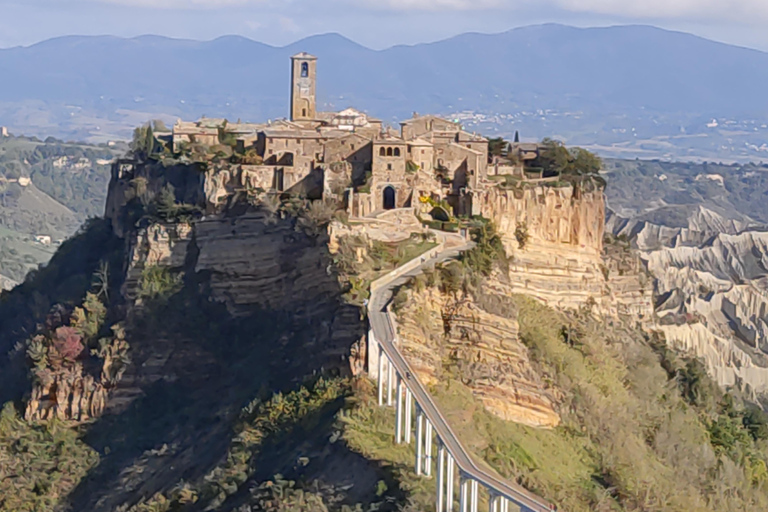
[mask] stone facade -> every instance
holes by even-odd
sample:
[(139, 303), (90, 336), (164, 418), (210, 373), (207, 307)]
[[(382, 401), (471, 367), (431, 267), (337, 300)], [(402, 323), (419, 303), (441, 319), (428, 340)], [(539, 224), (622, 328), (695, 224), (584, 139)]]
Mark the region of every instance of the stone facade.
[[(402, 123), (399, 133), (384, 127), (381, 121), (353, 108), (348, 108), (338, 112), (317, 112), (316, 102), (317, 58), (304, 52), (292, 57), (291, 110), (289, 119), (258, 125), (243, 123), (230, 124), (223, 120), (204, 119), (194, 123), (177, 123), (173, 131), (173, 150), (178, 153), (186, 144), (217, 145), (224, 136), (234, 137), (236, 151), (242, 154), (255, 153), (263, 164), (248, 173), (252, 184), (258, 187), (283, 192), (300, 183), (316, 170), (348, 168), (351, 179), (347, 185), (357, 190), (349, 196), (366, 204), (348, 206), (348, 210), (372, 213), (378, 210), (412, 206), (417, 193), (425, 191), (437, 199), (454, 196), (450, 201), (458, 214), (478, 213), (471, 210), (471, 202), (466, 198), (490, 185), (486, 180), (488, 163), (488, 141), (483, 137), (464, 131), (460, 124), (433, 116), (417, 116)], [(441, 182), (451, 180), (452, 186), (442, 187)], [(335, 192), (336, 187), (325, 186), (325, 190)]]
[(291, 121), (304, 120), (314, 120), (316, 117), (316, 94), (317, 58), (306, 53), (301, 53), (292, 57), (292, 81), (291, 104)]

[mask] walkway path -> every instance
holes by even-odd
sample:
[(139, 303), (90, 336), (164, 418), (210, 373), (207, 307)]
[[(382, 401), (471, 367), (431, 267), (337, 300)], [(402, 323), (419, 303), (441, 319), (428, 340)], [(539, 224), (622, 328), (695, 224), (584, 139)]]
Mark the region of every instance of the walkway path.
[[(463, 446), (429, 394), (419, 381), (396, 345), (397, 336), (389, 308), (394, 289), (404, 284), (412, 277), (421, 273), (426, 268), (453, 258), (472, 247), (473, 243), (466, 243), (458, 247), (450, 248), (443, 244), (432, 256), (417, 267), (406, 265), (392, 272), (372, 285), (371, 298), (368, 308), (372, 339), (369, 343), (369, 350), (380, 350), (378, 361), (379, 403), (383, 405), (383, 395), (385, 380), (387, 387), (388, 403), (392, 405), (393, 376), (397, 382), (397, 417), (396, 442), (402, 442), (403, 434), (406, 442), (410, 441), (412, 425), (411, 418), (411, 401), (415, 399), (417, 412), (416, 433), (416, 474), (431, 473), (431, 431), (433, 427), (437, 437), (438, 451), (437, 469), (438, 485), (436, 512), (451, 512), (453, 507), (453, 463), (458, 466), (460, 481), (460, 512), (477, 512), (479, 483), (489, 491), (489, 512), (507, 512), (509, 501), (525, 512), (548, 512), (554, 509), (550, 504), (516, 484), (506, 482), (478, 467)], [(426, 419), (427, 438), (423, 439), (424, 426), (421, 419)]]

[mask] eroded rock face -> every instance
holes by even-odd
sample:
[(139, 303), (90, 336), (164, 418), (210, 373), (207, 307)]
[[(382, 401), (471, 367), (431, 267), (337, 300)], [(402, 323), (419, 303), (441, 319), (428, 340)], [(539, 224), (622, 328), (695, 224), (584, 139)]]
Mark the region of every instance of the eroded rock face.
[(413, 295), (397, 316), (402, 350), (422, 382), (428, 385), (439, 383), (445, 365), (455, 365), (457, 373), (489, 411), (503, 419), (537, 427), (556, 427), (560, 421), (551, 397), (545, 392), (539, 378), (532, 368), (526, 348), (519, 339), (517, 321), (512, 317), (504, 317), (486, 312), (470, 297), (448, 297), (431, 287)]
[(662, 329), (671, 344), (706, 360), (709, 371), (721, 385), (747, 387), (760, 392), (768, 391), (768, 282), (768, 233), (747, 232), (737, 235), (720, 234), (704, 246), (666, 248), (645, 253), (649, 270), (657, 279), (657, 292), (660, 297), (658, 309)]
[(184, 266), (189, 242), (192, 240), (193, 232), (192, 225), (187, 223), (171, 224), (161, 224), (157, 223), (135, 231), (131, 233), (131, 241), (128, 247), (128, 266), (122, 292), (124, 296), (132, 300), (136, 298), (137, 290), (143, 270), (153, 266), (161, 266), (169, 268), (179, 269)]
[[(603, 192), (601, 188), (577, 189), (570, 187), (549, 187), (541, 185), (515, 190), (490, 189), (480, 197), (482, 215), (493, 220), (502, 236), (510, 261), (509, 278), (495, 290), (502, 294), (516, 293), (529, 295), (553, 307), (562, 308), (577, 308), (589, 302), (601, 303), (606, 291), (605, 279), (601, 270), (605, 211)], [(519, 230), (527, 231), (527, 237), (522, 244), (518, 238)]]
[(519, 190), (503, 190), (494, 188), (482, 193), (480, 197), (480, 209), (483, 216), (493, 220), (502, 234), (509, 252), (514, 253), (519, 247), (514, 233), (519, 226), (525, 226), (529, 236), (528, 243), (533, 246), (548, 247), (554, 257), (565, 254), (573, 258), (578, 254), (580, 260), (598, 262), (602, 250), (605, 225), (605, 203), (602, 189), (595, 186), (575, 188), (571, 186), (555, 187), (541, 185), (525, 187)]
[[(668, 225), (647, 220), (642, 217), (636, 218), (626, 218), (610, 210), (607, 215), (606, 229), (616, 235), (623, 235), (632, 240), (638, 248), (644, 251), (650, 251), (668, 247), (675, 247), (686, 246), (695, 247), (704, 243), (710, 238), (718, 234), (738, 234), (754, 224), (754, 220), (744, 217), (732, 218), (733, 213), (729, 216), (724, 215), (712, 209), (697, 205), (681, 225)], [(627, 212), (631, 217), (633, 212)]]
[(25, 414), (26, 421), (43, 421), (55, 418), (62, 421), (80, 423), (101, 416), (106, 404), (108, 393), (103, 384), (89, 375), (84, 375), (80, 364), (69, 370), (41, 375), (41, 380), (34, 385), (31, 396), (27, 403)]

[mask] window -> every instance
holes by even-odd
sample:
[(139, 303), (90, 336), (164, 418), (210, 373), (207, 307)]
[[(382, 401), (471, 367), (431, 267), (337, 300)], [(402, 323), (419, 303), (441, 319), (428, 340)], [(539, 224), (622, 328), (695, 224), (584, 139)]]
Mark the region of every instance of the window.
[(355, 149), (355, 145), (353, 144), (351, 144), (351, 150), (354, 151)]
[(392, 170), (392, 165), (393, 164), (389, 163), (387, 165), (387, 170)]
[(305, 78), (309, 76), (309, 74), (308, 63), (304, 62), (301, 66), (301, 77)]
[(394, 156), (398, 157), (401, 156), (401, 153), (399, 148), (395, 148), (394, 151)]
[(304, 108), (302, 110), (302, 117), (307, 117), (307, 110), (308, 109)]
[(423, 149), (421, 149), (421, 155), (424, 155), (425, 154), (425, 150)]
[(284, 173), (282, 169), (275, 169), (273, 177), (273, 188), (278, 191), (284, 191)]
[(389, 157), (393, 156), (393, 148), (389, 147), (390, 148), (387, 148), (386, 156), (390, 156)]
[(385, 148), (383, 147), (381, 147), (379, 152), (380, 156), (385, 156), (386, 152), (385, 153)]

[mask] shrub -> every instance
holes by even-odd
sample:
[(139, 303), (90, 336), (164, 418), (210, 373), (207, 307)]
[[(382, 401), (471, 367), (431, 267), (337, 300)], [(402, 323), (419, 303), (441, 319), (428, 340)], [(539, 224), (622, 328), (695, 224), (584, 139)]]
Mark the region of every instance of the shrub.
[(143, 269), (139, 284), (139, 297), (143, 299), (158, 300), (166, 300), (181, 289), (182, 285), (182, 276), (172, 271), (166, 267), (156, 266), (151, 266)]
[(68, 495), (88, 472), (98, 461), (97, 453), (79, 440), (76, 431), (66, 428), (55, 420), (45, 425), (30, 425), (20, 418), (12, 403), (6, 403), (0, 413), (0, 511), (44, 511), (55, 510), (60, 499)]
[(84, 349), (82, 337), (78, 330), (72, 327), (63, 326), (56, 329), (52, 337), (52, 344), (57, 353), (63, 358), (65, 362), (72, 363), (80, 356)]
[(518, 224), (515, 229), (514, 235), (520, 249), (524, 249), (529, 241), (530, 235), (529, 235), (527, 223), (523, 222)]

